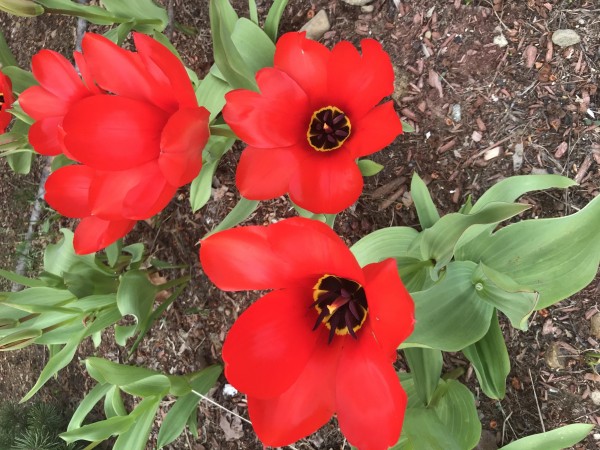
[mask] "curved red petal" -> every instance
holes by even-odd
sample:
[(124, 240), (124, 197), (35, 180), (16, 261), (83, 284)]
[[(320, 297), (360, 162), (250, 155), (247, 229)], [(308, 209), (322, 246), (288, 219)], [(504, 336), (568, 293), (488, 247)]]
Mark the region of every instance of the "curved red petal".
[(363, 177), (351, 154), (342, 148), (328, 153), (312, 151), (306, 151), (299, 165), (299, 169), (290, 180), (289, 194), (292, 201), (301, 207), (315, 213), (338, 213), (347, 208), (357, 201), (363, 189)]
[(239, 138), (251, 146), (261, 148), (274, 148), (287, 147), (306, 139), (306, 135), (311, 114), (306, 94), (290, 76), (276, 68), (268, 67), (260, 70), (255, 77), (261, 93), (242, 89), (234, 90), (225, 95), (226, 104), (223, 110), (223, 116), (225, 120)]
[(394, 72), (389, 56), (377, 41), (370, 39), (361, 40), (362, 58), (356, 49), (349, 41), (342, 41), (333, 48), (329, 62), (328, 73), (328, 89), (331, 101), (345, 112), (351, 120), (358, 120), (383, 99), (392, 93), (394, 88)]
[(197, 107), (197, 102), (194, 90), (192, 84), (183, 64), (169, 49), (154, 39), (142, 33), (134, 33), (133, 36), (135, 44), (140, 56), (150, 73), (158, 80), (165, 76), (168, 83), (168, 90), (173, 97), (177, 100), (180, 108), (192, 108)]
[(67, 112), (69, 107), (69, 103), (40, 86), (32, 86), (24, 91), (19, 98), (19, 103), (25, 112), (34, 119), (38, 120), (50, 117), (63, 117)]
[(54, 51), (45, 49), (33, 56), (31, 65), (33, 74), (42, 87), (51, 93), (60, 98), (65, 102), (71, 102), (90, 94), (81, 80), (75, 69), (65, 57)]
[(383, 149), (392, 143), (396, 137), (402, 133), (402, 124), (394, 108), (392, 100), (374, 108), (359, 120), (352, 123), (352, 135), (345, 144), (345, 148), (356, 158), (374, 153)]
[(222, 356), (225, 363), (225, 376), (235, 388), (254, 398), (272, 398), (280, 395), (287, 390), (297, 379), (306, 366), (314, 350), (319, 333), (311, 331), (316, 317), (316, 312), (311, 308), (312, 298), (310, 290), (302, 289), (283, 289), (269, 293), (250, 306), (236, 321), (226, 337), (223, 347)]
[(153, 216), (163, 209), (169, 202), (176, 191), (176, 188), (168, 184), (159, 169), (156, 161), (152, 161), (143, 165), (126, 170), (111, 172), (99, 171), (96, 176), (90, 188), (90, 200), (92, 207), (92, 214), (107, 220), (120, 220), (124, 219), (137, 220), (142, 220)]
[(360, 284), (364, 283), (363, 273), (354, 256), (340, 237), (327, 225), (319, 221), (296, 217), (283, 220), (268, 227), (268, 240), (273, 250), (294, 269), (287, 275), (289, 280), (300, 280), (309, 278), (316, 281), (315, 277), (320, 277), (325, 274), (330, 274), (354, 280)]
[(209, 112), (204, 108), (183, 108), (171, 116), (163, 129), (160, 144), (161, 151), (158, 161), (162, 173), (169, 183), (174, 186), (182, 186), (192, 181), (200, 172), (202, 165), (202, 152), (209, 138)]
[(31, 126), (28, 133), (29, 141), (36, 152), (43, 155), (54, 156), (61, 154), (63, 151), (63, 146), (61, 141), (59, 138), (60, 127), (62, 124), (63, 117), (49, 117), (37, 121)]
[(248, 411), (255, 432), (264, 445), (272, 447), (282, 447), (290, 444), (312, 433), (328, 422), (335, 411), (335, 393), (336, 373), (343, 340), (335, 339), (328, 345), (327, 340), (327, 332), (323, 331), (318, 340), (314, 351), (304, 369), (291, 387), (279, 396), (269, 399), (260, 399), (248, 396)]
[(98, 170), (125, 170), (145, 163), (157, 158), (160, 151), (160, 136), (169, 116), (163, 111), (150, 104), (118, 96), (98, 95), (86, 98), (73, 105), (64, 119), (63, 126), (65, 133), (64, 144), (77, 160)]
[(291, 176), (297, 169), (297, 162), (296, 149), (290, 148), (271, 148), (263, 149), (249, 146), (243, 150), (236, 170), (236, 184), (242, 196), (249, 199), (258, 200), (272, 199), (285, 194), (288, 190)]
[(368, 317), (376, 339), (384, 352), (392, 356), (392, 360), (396, 360), (396, 349), (412, 332), (414, 328), (414, 302), (399, 277), (395, 260), (390, 258), (381, 262), (367, 265), (363, 269), (366, 281), (364, 286), (369, 310)]
[(48, 178), (45, 184), (45, 200), (54, 210), (58, 211), (61, 215), (72, 218), (82, 218), (90, 215), (91, 211), (89, 199), (89, 192), (91, 184), (95, 174), (94, 170), (82, 165), (69, 165), (61, 168), (53, 172)]
[(98, 87), (96, 83), (85, 59), (82, 53), (75, 51), (73, 55), (76, 64), (78, 69), (81, 74), (84, 84), (91, 94), (97, 95), (102, 93), (102, 90)]
[(89, 70), (100, 87), (106, 91), (122, 96), (154, 104), (160, 108), (172, 113), (177, 109), (176, 101), (169, 91), (165, 89), (165, 85), (158, 82), (152, 77), (148, 69), (144, 64), (139, 54), (125, 50), (115, 44), (103, 36), (92, 33), (86, 33), (82, 41), (83, 54)]
[(3, 134), (6, 130), (11, 121), (13, 116), (9, 113), (2, 111), (0, 111), (0, 134)]
[(136, 221), (125, 220), (117, 221), (108, 221), (92, 216), (82, 218), (75, 231), (73, 244), (76, 253), (82, 255), (96, 252), (110, 245), (127, 234), (134, 226)]
[(282, 288), (288, 284), (288, 277), (292, 270), (290, 264), (278, 254), (274, 252), (268, 239), (270, 228), (255, 226), (226, 230), (212, 235), (201, 241), (200, 259), (204, 272), (216, 286), (223, 290), (230, 291), (254, 289), (259, 290)]
[(339, 426), (349, 443), (361, 450), (386, 450), (397, 442), (400, 435), (407, 402), (407, 397), (401, 386), (393, 366), (369, 333), (368, 327), (362, 327), (358, 341), (347, 339), (340, 360), (336, 380), (336, 409)]
[(325, 46), (306, 37), (304, 32), (291, 32), (283, 35), (277, 40), (274, 58), (274, 66), (288, 74), (308, 95), (314, 110), (323, 106), (323, 100), (326, 96), (327, 90), (327, 75), (328, 63), (331, 53)]

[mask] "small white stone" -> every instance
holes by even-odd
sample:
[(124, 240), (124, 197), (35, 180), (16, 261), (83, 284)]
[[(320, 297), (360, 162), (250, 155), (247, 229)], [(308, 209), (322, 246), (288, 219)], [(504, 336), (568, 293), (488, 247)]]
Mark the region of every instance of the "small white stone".
[(238, 391), (233, 386), (229, 384), (225, 384), (223, 388), (223, 395), (227, 397), (232, 397), (236, 395), (237, 395)]
[(362, 6), (366, 5), (372, 1), (373, 0), (342, 0), (346, 3), (353, 6)]
[(361, 6), (361, 11), (365, 13), (372, 13), (374, 10), (374, 5), (363, 5), (365, 6)]
[(501, 48), (505, 47), (508, 45), (508, 41), (507, 40), (503, 34), (501, 34), (494, 37), (493, 42), (496, 45)]
[(600, 391), (596, 390), (595, 390), (591, 392), (590, 397), (592, 401), (595, 405), (600, 405)]
[(563, 29), (561, 30), (556, 30), (552, 35), (552, 42), (556, 45), (562, 47), (566, 47), (574, 45), (580, 42), (581, 40), (580, 36), (574, 30), (570, 29)]
[(310, 39), (317, 40), (321, 39), (326, 32), (330, 29), (330, 22), (327, 14), (325, 10), (321, 10), (299, 30), (301, 31), (306, 31), (306, 37)]

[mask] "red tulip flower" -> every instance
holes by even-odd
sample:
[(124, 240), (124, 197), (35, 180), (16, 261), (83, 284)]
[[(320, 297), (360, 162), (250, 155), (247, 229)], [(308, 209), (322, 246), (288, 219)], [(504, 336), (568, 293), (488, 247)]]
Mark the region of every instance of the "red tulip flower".
[(402, 126), (391, 101), (378, 105), (383, 98), (391, 94), (394, 88), (394, 72), (389, 57), (378, 42), (368, 38), (361, 42), (362, 56), (350, 42), (342, 41), (330, 51), (320, 43), (307, 39), (303, 33), (287, 33), (277, 41), (273, 67), (265, 68), (257, 72), (256, 79), (260, 93), (242, 89), (234, 90), (226, 95), (227, 102), (223, 112), (224, 118), (236, 135), (248, 144), (242, 154), (237, 170), (236, 180), (238, 188), (244, 197), (256, 200), (275, 198), (287, 192), (295, 204), (315, 213), (337, 213), (354, 203), (362, 193), (363, 179), (356, 162), (357, 158), (377, 152), (391, 143), (402, 131)]
[(393, 366), (398, 345), (412, 333), (414, 320), (414, 303), (400, 280), (394, 259), (361, 267), (341, 239), (326, 225), (309, 219), (293, 218), (265, 227), (250, 226), (221, 232), (202, 240), (200, 258), (204, 272), (222, 290), (274, 289), (248, 308), (233, 325), (222, 347), (226, 378), (239, 390), (247, 394), (249, 415), (258, 436), (265, 445), (276, 447), (287, 445), (315, 431), (336, 414), (341, 429), (350, 443), (362, 450), (385, 450), (398, 441), (407, 400)]
[(12, 115), (6, 111), (11, 107), (14, 101), (14, 97), (12, 91), (12, 84), (10, 78), (1, 72), (0, 73), (0, 134), (4, 133), (10, 122), (11, 123)]
[(133, 34), (137, 53), (124, 50), (102, 36), (88, 33), (82, 41), (83, 54), (75, 52), (74, 56), (82, 75), (81, 79), (70, 63), (58, 53), (44, 49), (32, 59), (32, 70), (40, 85), (29, 88), (20, 97), (20, 105), (35, 121), (30, 130), (29, 139), (36, 152), (46, 155), (64, 154), (80, 164), (63, 167), (52, 173), (47, 182), (45, 200), (64, 216), (82, 219), (75, 232), (74, 245), (76, 252), (82, 254), (94, 252), (109, 245), (129, 232), (137, 221), (152, 217), (167, 205), (179, 187), (191, 182), (201, 169), (203, 148), (209, 136), (207, 109), (198, 106), (192, 84), (182, 63), (163, 45), (143, 34)]

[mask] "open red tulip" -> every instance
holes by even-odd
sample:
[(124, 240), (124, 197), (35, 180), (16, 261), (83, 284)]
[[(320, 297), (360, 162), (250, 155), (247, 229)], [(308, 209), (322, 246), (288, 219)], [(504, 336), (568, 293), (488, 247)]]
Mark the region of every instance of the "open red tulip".
[(0, 134), (4, 133), (10, 122), (13, 116), (9, 113), (7, 111), (12, 105), (14, 101), (14, 96), (12, 92), (12, 84), (10, 78), (1, 72), (0, 73)]
[(226, 377), (232, 385), (247, 395), (249, 414), (257, 435), (265, 445), (276, 447), (287, 445), (315, 431), (336, 414), (341, 429), (350, 443), (362, 450), (384, 450), (396, 443), (400, 435), (407, 399), (393, 366), (398, 345), (412, 333), (414, 321), (414, 304), (399, 277), (395, 261), (390, 259), (361, 268), (342, 240), (325, 223), (294, 217), (266, 227), (251, 226), (219, 232), (202, 241), (200, 255), (203, 271), (222, 290), (274, 289), (248, 308), (233, 325), (222, 348)]
[(193, 88), (182, 62), (163, 45), (143, 34), (133, 34), (137, 52), (124, 50), (102, 36), (89, 33), (82, 40), (83, 54), (75, 52), (75, 58), (82, 75), (81, 79), (72, 65), (60, 54), (44, 49), (32, 59), (32, 71), (40, 85), (29, 88), (20, 97), (21, 106), (35, 121), (30, 130), (29, 139), (35, 150), (44, 155), (63, 154), (80, 164), (61, 168), (51, 174), (46, 184), (46, 201), (64, 216), (83, 219), (75, 231), (74, 245), (76, 252), (82, 254), (94, 252), (111, 244), (129, 232), (137, 220), (147, 219), (162, 210), (169, 202), (178, 188), (192, 181), (202, 167), (202, 151), (209, 137), (209, 112), (198, 105)]
[(257, 72), (256, 79), (260, 93), (242, 89), (235, 90), (227, 94), (223, 116), (233, 131), (248, 145), (242, 153), (236, 176), (237, 187), (245, 198), (257, 200), (274, 198), (287, 193), (296, 204), (315, 213), (337, 213), (353, 204), (362, 193), (363, 179), (356, 162), (358, 158), (379, 151), (391, 143), (402, 131), (402, 126), (391, 101), (378, 105), (383, 98), (391, 94), (394, 88), (394, 72), (389, 57), (378, 42), (368, 38), (361, 42), (362, 56), (350, 42), (342, 41), (330, 51), (320, 43), (307, 39), (303, 33), (287, 33), (277, 41), (273, 67), (265, 68)]

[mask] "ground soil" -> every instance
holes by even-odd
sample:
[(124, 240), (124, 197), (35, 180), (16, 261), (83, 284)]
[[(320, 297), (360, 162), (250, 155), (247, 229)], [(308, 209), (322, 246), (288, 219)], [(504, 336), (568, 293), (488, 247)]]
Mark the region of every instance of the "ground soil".
[[(416, 214), (407, 190), (414, 170), (426, 180), (441, 213), (455, 212), (470, 194), (475, 198), (500, 179), (516, 174), (559, 173), (578, 180), (579, 186), (567, 192), (547, 192), (527, 196), (532, 216), (559, 216), (578, 210), (600, 192), (600, 151), (598, 75), (600, 68), (600, 10), (595, 0), (432, 0), (410, 1), (374, 0), (372, 13), (338, 0), (291, 0), (282, 20), (282, 31), (296, 30), (322, 8), (328, 13), (332, 26), (321, 41), (330, 47), (343, 38), (358, 44), (365, 37), (377, 38), (389, 52), (397, 72), (395, 98), (398, 113), (415, 127), (416, 133), (405, 134), (373, 158), (386, 166), (379, 175), (366, 179), (364, 194), (356, 204), (338, 217), (335, 228), (350, 244), (371, 231), (392, 225), (417, 226)], [(529, 332), (519, 332), (503, 324), (512, 364), (506, 399), (497, 402), (482, 395), (468, 363), (457, 355), (446, 355), (445, 371), (464, 367), (463, 380), (475, 393), (489, 449), (524, 436), (575, 422), (600, 423), (600, 407), (591, 400), (598, 394), (600, 379), (583, 353), (589, 350), (600, 351), (597, 333), (590, 324), (600, 305), (600, 280), (598, 276), (583, 292), (533, 316)], [(235, 166), (242, 147), (236, 147), (222, 162), (213, 183), (213, 200), (195, 215), (190, 212), (186, 188), (155, 220), (139, 223), (127, 242), (143, 241), (156, 258), (189, 265), (188, 269), (163, 273), (167, 277), (192, 273), (191, 285), (156, 325), (131, 359), (107, 337), (97, 350), (87, 342), (76, 357), (80, 360), (91, 354), (178, 374), (193, 371), (218, 361), (225, 334), (237, 316), (258, 296), (252, 293), (230, 294), (216, 290), (203, 274), (197, 260), (197, 240), (232, 209), (238, 195), (234, 184)], [(11, 269), (16, 265), (44, 162), (37, 162), (30, 176), (17, 176), (0, 160), (0, 267)], [(70, 56), (75, 44), (75, 19), (55, 15), (21, 20), (0, 13), (0, 26), (23, 68), (29, 68), (30, 55), (46, 47)], [(174, 22), (169, 34), (185, 63), (202, 77), (212, 63), (207, 3), (193, 0), (171, 0)], [(262, 449), (249, 426), (208, 404), (200, 405), (200, 438), (185, 434), (171, 448), (214, 449)], [(0, 396), (16, 400), (30, 388), (47, 358), (45, 349), (34, 347), (0, 356)], [(76, 362), (60, 373), (39, 395), (44, 399), (62, 399), (66, 407), (74, 407), (93, 384)], [(73, 226), (45, 209), (35, 230), (33, 247), (28, 256), (28, 270), (36, 272), (45, 243), (57, 236), (59, 226)], [(333, 420), (318, 433), (295, 444), (296, 449), (349, 449)], [(264, 202), (248, 223), (263, 224), (294, 214), (285, 198)], [(211, 398), (245, 416), (244, 396), (224, 397), (225, 378), (221, 378)], [(563, 49), (551, 43), (553, 31), (566, 28), (577, 30), (582, 43)], [(600, 448), (594, 432), (578, 449)], [(256, 1), (263, 18), (270, 1)], [(508, 44), (501, 48), (493, 39), (502, 34)], [(233, 2), (242, 13), (248, 5), (243, 0)], [(196, 34), (182, 33), (179, 23)]]

